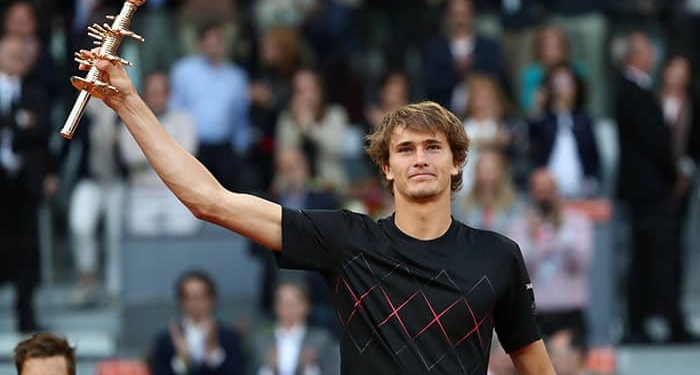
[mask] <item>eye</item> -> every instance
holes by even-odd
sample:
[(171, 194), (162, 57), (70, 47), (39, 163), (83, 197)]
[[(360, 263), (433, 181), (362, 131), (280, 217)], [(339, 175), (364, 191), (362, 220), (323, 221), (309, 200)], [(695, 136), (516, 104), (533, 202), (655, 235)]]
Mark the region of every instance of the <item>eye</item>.
[(427, 147), (428, 150), (440, 150), (441, 148), (441, 146), (437, 144), (432, 144)]
[(411, 151), (411, 148), (409, 147), (401, 147), (397, 149), (397, 152), (400, 153), (406, 153)]

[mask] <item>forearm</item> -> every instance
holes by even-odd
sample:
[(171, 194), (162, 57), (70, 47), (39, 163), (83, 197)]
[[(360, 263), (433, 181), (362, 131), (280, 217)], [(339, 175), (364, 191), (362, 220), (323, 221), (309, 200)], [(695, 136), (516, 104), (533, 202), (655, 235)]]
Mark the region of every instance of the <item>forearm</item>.
[(182, 147), (176, 141), (159, 123), (156, 117), (143, 101), (136, 94), (128, 97), (115, 109), (118, 114), (156, 172), (172, 192), (196, 215), (206, 209), (209, 203), (207, 199), (215, 196), (214, 192), (222, 187), (206, 168), (193, 156)]

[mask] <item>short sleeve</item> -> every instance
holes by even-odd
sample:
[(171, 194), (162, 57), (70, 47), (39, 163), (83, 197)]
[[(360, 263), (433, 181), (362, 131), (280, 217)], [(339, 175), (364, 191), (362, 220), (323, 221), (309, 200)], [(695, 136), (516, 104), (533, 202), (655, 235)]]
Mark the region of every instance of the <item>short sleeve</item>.
[(278, 265), (282, 268), (313, 270), (327, 272), (334, 270), (341, 258), (342, 253), (348, 246), (348, 235), (355, 214), (341, 210), (302, 210), (283, 208), (282, 215), (282, 251), (275, 253)]
[(502, 345), (506, 352), (510, 353), (542, 338), (536, 319), (536, 307), (533, 288), (520, 251), (518, 246), (512, 243), (513, 248), (508, 269), (509, 280), (506, 289), (497, 304), (495, 314), (495, 328)]

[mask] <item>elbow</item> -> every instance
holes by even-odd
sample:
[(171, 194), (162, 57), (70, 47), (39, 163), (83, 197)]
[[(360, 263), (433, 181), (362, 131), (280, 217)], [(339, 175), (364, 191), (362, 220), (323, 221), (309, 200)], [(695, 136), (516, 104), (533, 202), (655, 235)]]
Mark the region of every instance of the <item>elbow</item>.
[(220, 208), (217, 202), (221, 202), (218, 197), (219, 193), (216, 189), (207, 189), (207, 191), (203, 191), (194, 198), (183, 202), (194, 216), (198, 219), (209, 222), (217, 222), (219, 215)]

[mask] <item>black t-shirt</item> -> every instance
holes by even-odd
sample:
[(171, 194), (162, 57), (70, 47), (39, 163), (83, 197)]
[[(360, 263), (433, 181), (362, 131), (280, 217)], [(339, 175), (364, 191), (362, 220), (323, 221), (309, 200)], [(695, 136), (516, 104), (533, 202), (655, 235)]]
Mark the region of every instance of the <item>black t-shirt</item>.
[(393, 216), (376, 222), (367, 216), (347, 211), (315, 210), (293, 210), (285, 208), (282, 214), (282, 251), (275, 254), (280, 267), (321, 271), (332, 293), (342, 334), (341, 339), (342, 375), (384, 374), (486, 374), (492, 331), (494, 327), (505, 350), (511, 352), (541, 338), (535, 320), (534, 294), (519, 248), (514, 242), (496, 233), (474, 229), (454, 220), (446, 233), (438, 238), (426, 241), (418, 240), (403, 233), (394, 224)]

